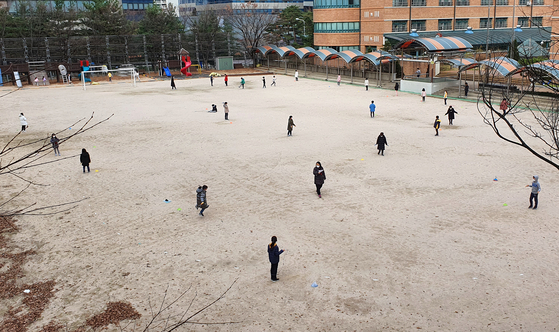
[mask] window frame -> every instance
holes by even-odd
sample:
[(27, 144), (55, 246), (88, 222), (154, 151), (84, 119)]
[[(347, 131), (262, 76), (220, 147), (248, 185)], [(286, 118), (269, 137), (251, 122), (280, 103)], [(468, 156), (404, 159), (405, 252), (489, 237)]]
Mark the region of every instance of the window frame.
[[(480, 18), (479, 28), (482, 29), (487, 29), (487, 28), (491, 29), (493, 25), (493, 18)], [(483, 26), (482, 27), (482, 22), (485, 22), (485, 25)]]
[[(426, 20), (412, 20), (411, 23), (411, 30), (416, 29), (416, 31), (427, 31), (426, 28)], [(418, 28), (417, 25), (419, 22), (424, 23), (421, 25), (422, 29)], [(414, 25), (415, 22), (415, 27)]]
[[(438, 19), (438, 31), (445, 31), (452, 30), (452, 19)], [(441, 26), (441, 22), (444, 25), (448, 24), (448, 28), (442, 29)]]
[[(392, 21), (392, 32), (407, 32), (408, 30), (408, 21), (406, 20), (398, 20), (396, 21)], [(403, 27), (403, 29), (397, 28), (395, 31), (395, 27)]]

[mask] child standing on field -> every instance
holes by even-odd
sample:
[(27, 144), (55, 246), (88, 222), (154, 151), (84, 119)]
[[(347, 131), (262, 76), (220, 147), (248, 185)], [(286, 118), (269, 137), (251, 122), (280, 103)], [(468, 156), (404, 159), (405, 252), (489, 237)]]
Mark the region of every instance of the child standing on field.
[[(528, 185), (525, 186), (527, 187), (531, 187), (530, 204), (529, 208), (537, 209), (538, 203), (538, 196), (541, 191), (541, 186), (539, 182), (538, 181), (539, 177), (536, 175), (534, 175), (532, 184)], [(533, 200), (535, 204), (533, 206)]]
[(434, 123), (434, 127), (436, 131), (436, 135), (434, 136), (439, 136), (439, 131), (441, 123), (441, 120), (440, 120), (438, 115), (437, 115)]
[(425, 88), (423, 88), (421, 92), (422, 100), (422, 102), (425, 102), (426, 94)]

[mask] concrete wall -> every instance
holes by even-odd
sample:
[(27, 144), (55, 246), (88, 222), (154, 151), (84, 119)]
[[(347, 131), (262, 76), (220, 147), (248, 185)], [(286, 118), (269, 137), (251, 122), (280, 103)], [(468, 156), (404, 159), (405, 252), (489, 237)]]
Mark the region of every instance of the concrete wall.
[(428, 96), (440, 90), (451, 87), (459, 87), (459, 80), (448, 80), (436, 82), (436, 81), (432, 83), (419, 80), (400, 80), (400, 90), (402, 91), (416, 93), (420, 93), (424, 87)]

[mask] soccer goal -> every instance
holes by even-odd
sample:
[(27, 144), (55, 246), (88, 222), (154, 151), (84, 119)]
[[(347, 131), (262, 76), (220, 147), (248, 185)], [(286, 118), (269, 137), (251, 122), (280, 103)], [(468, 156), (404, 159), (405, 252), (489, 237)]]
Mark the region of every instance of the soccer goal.
[[(86, 90), (86, 83), (94, 84), (94, 77), (105, 76), (110, 73), (115, 77), (121, 77), (125, 76), (130, 77), (132, 83), (135, 88), (136, 84), (136, 81), (139, 80), (139, 74), (134, 67), (128, 67), (110, 70), (105, 67), (101, 69), (91, 68), (96, 70), (81, 71), (80, 76), (83, 86), (83, 90)], [(101, 67), (100, 65), (95, 67)]]

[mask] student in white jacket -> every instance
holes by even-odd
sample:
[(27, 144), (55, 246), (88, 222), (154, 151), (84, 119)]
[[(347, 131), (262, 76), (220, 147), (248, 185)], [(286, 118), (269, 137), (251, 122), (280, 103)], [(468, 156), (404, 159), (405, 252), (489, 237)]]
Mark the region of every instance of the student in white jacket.
[(25, 132), (28, 126), (28, 124), (26, 118), (23, 113), (20, 113), (19, 117), (21, 125), (22, 126), (21, 131)]

